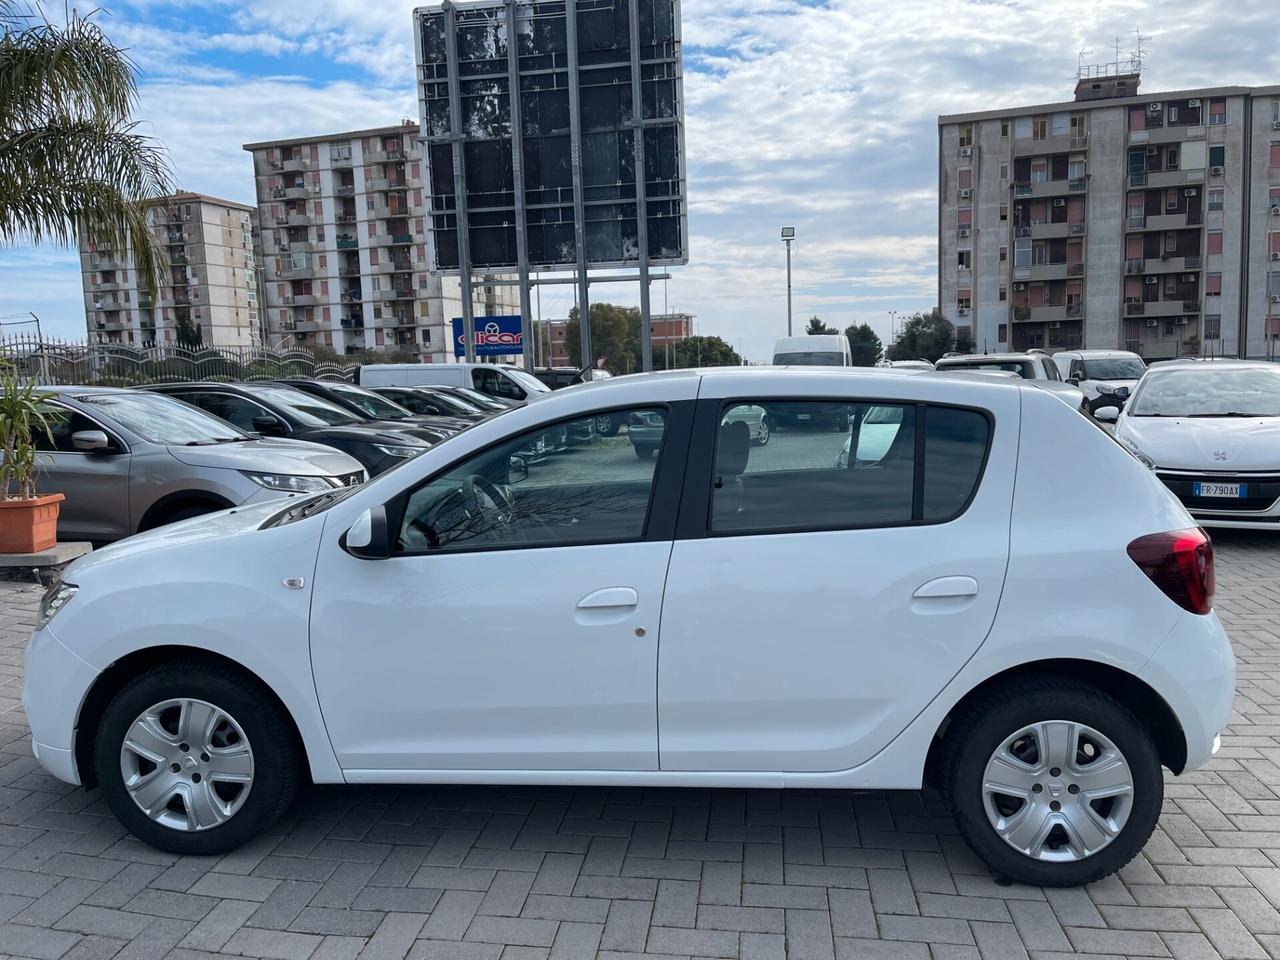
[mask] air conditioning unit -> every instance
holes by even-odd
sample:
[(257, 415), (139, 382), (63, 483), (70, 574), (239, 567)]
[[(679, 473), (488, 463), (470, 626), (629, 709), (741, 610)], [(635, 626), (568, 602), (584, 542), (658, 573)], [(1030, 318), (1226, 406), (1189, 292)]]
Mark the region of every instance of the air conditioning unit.
[(1280, 252), (1272, 252), (1270, 256), (1272, 261), (1280, 261)]
[(959, 150), (959, 158), (972, 158), (972, 147), (960, 147)]
[(1193, 197), (1198, 195), (1198, 189), (1193, 187), (1184, 189), (1184, 196), (1189, 197)]
[(1065, 198), (1056, 198), (1053, 202), (1053, 207), (1066, 207), (1066, 202)]
[(1280, 303), (1280, 294), (1275, 295), (1270, 295), (1270, 303)]
[(960, 226), (957, 231), (957, 235), (962, 238), (970, 236), (970, 227), (966, 226)]
[(1013, 283), (1013, 290), (1016, 292), (1020, 292), (1025, 291), (1026, 287), (1026, 283)]
[(1159, 102), (1152, 102), (1147, 105), (1147, 109), (1148, 113), (1159, 113), (1163, 108), (1163, 104)]
[(1184, 317), (1185, 318), (1178, 318), (1174, 323), (1179, 326), (1183, 326), (1188, 324), (1188, 319)]
[(1199, 275), (1192, 273), (1188, 274), (1183, 274), (1183, 282), (1195, 282)]
[(958, 308), (957, 313), (958, 316), (967, 316), (970, 311), (966, 308)]
[(1155, 319), (1146, 319), (1146, 327), (1153, 328), (1158, 326), (1158, 321)]
[(1059, 329), (1061, 326), (1061, 322), (1053, 321), (1048, 324), (1049, 329)]
[(1146, 155), (1151, 156), (1155, 156), (1159, 154), (1159, 148), (1155, 146), (1148, 146), (1146, 149)]
[(1209, 171), (1210, 175), (1217, 176), (1222, 176), (1224, 173), (1224, 166), (1210, 166)]
[(1280, 216), (1280, 205), (1270, 207), (1272, 216)]
[(960, 189), (959, 192), (959, 198), (962, 200), (967, 200), (971, 198), (972, 194), (972, 189)]
[(1280, 120), (1274, 120), (1272, 126), (1274, 130), (1280, 130)]
[(1155, 285), (1159, 283), (1159, 278), (1155, 276), (1148, 276), (1144, 278), (1147, 285)]

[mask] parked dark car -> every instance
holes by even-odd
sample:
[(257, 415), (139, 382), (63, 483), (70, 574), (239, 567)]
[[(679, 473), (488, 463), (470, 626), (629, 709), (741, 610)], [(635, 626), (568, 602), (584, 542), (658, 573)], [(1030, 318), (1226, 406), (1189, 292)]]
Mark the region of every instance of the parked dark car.
[(460, 398), (484, 410), (494, 413), (500, 413), (518, 406), (517, 402), (487, 395), (471, 388), (445, 385), (431, 385), (431, 389), (438, 390)]
[(234, 384), (205, 382), (152, 385), (146, 389), (175, 397), (207, 411), (245, 430), (264, 436), (284, 436), (324, 444), (346, 452), (360, 462), (373, 477), (428, 449), (432, 445), (421, 437), (381, 422), (363, 422), (353, 414), (326, 400), (281, 384), (257, 382)]
[(374, 392), (417, 415), (447, 417), (470, 423), (481, 422), (493, 415), (496, 411), (484, 410), (461, 398), (435, 388), (391, 386), (374, 388)]
[(403, 430), (435, 444), (471, 426), (471, 422), (457, 418), (418, 414), (369, 389), (342, 381), (300, 380), (287, 380), (279, 383), (324, 399), (346, 410), (365, 422), (376, 421), (394, 425), (395, 429)]

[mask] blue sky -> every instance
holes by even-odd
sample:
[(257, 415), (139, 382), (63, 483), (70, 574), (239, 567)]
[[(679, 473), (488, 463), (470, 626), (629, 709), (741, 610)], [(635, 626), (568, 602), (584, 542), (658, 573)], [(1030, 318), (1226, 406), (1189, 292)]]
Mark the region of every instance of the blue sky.
[[(1108, 60), (1117, 35), (1127, 50), (1136, 27), (1148, 37), (1144, 92), (1214, 84), (1280, 82), (1280, 59), (1273, 0), (1240, 0), (1227, 9), (1212, 0), (1076, 0), (1072, 3), (983, 0), (683, 0), (691, 263), (654, 289), (654, 305), (696, 313), (699, 332), (720, 335), (755, 359), (765, 358), (774, 338), (785, 333), (785, 285), (781, 225), (798, 227), (793, 290), (797, 322), (815, 313), (834, 325), (866, 320), (887, 336), (890, 310), (905, 312), (932, 307), (936, 294), (936, 115), (1069, 98), (1079, 49)], [(367, 127), (415, 116), (410, 2), (260, 0), (252, 5), (206, 0), (191, 3), (105, 0), (102, 24), (131, 53), (143, 71), (139, 115), (166, 144), (183, 187), (248, 202), (253, 200), (251, 166), (243, 142)], [(83, 337), (84, 322), (75, 254), (49, 247), (0, 250), (0, 316), (36, 311), (54, 334)], [(543, 316), (564, 315), (569, 304), (564, 288), (543, 292)], [(601, 288), (602, 298), (635, 303), (635, 288)]]

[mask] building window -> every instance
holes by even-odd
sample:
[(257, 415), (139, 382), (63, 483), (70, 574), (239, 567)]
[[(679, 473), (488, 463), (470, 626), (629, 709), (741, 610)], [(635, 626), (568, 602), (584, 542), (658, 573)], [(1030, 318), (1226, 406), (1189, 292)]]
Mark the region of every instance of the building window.
[(999, 208), (999, 220), (1003, 222), (1008, 221), (1008, 210), (1009, 212), (1008, 204), (1001, 204)]
[(1171, 171), (1178, 169), (1179, 150), (1175, 144), (1168, 147), (1166, 157), (1166, 169)]
[(961, 270), (971, 270), (972, 250), (960, 250), (957, 255), (958, 259), (958, 268)]
[(1222, 254), (1223, 246), (1223, 233), (1220, 229), (1216, 231), (1209, 231), (1207, 235), (1207, 253), (1210, 255), (1218, 255)]
[(1207, 209), (1210, 211), (1222, 211), (1224, 207), (1224, 188), (1214, 188), (1207, 191)]
[(1002, 162), (999, 167), (999, 177), (1001, 181), (1008, 181), (1009, 177), (1009, 167), (1008, 163)]
[(960, 147), (971, 147), (973, 142), (973, 124), (964, 124), (959, 126), (958, 135), (958, 142)]
[[(999, 302), (1007, 302), (1007, 286), (1001, 285), (998, 291), (998, 298)], [(1000, 338), (1003, 340), (1003, 337)]]
[(1177, 189), (1168, 189), (1166, 192), (1165, 202), (1166, 210), (1172, 211), (1177, 209), (1179, 202), (1179, 195)]
[(1049, 122), (1047, 117), (1032, 117), (1032, 133), (1033, 139), (1040, 140), (1047, 139), (1048, 135)]
[(1031, 169), (1031, 182), (1036, 183), (1048, 182), (1048, 165), (1046, 160), (1042, 159), (1032, 160)]
[(1007, 324), (1002, 323), (997, 325), (997, 339), (999, 343), (1007, 343)]
[(1000, 135), (1002, 139), (1006, 139), (1009, 137), (1010, 129), (1010, 124), (1008, 120), (1000, 120)]
[(1225, 98), (1215, 98), (1210, 100), (1209, 109), (1209, 117), (1208, 121), (1209, 125), (1225, 125), (1227, 121), (1226, 104)]
[(1028, 239), (1015, 240), (1014, 257), (1014, 267), (1027, 267), (1031, 266), (1031, 241)]
[(969, 310), (971, 307), (971, 293), (968, 291), (960, 291), (960, 292), (957, 298), (957, 308), (963, 310)]
[(1004, 263), (1008, 261), (1008, 249), (1007, 245), (1001, 245), (999, 248), (999, 262)]
[(1068, 174), (1069, 179), (1075, 180), (1083, 178), (1086, 173), (1086, 163), (1084, 157), (1071, 157), (1069, 161)]
[(1221, 295), (1222, 289), (1222, 275), (1219, 273), (1210, 273), (1206, 275), (1205, 286), (1205, 295), (1210, 296)]
[(1204, 338), (1207, 340), (1219, 340), (1221, 335), (1221, 315), (1206, 315), (1204, 319)]
[(1225, 167), (1225, 145), (1211, 145), (1209, 149), (1209, 165), (1212, 167)]
[(971, 189), (973, 180), (973, 172), (971, 168), (963, 168), (958, 171), (958, 184), (960, 189)]

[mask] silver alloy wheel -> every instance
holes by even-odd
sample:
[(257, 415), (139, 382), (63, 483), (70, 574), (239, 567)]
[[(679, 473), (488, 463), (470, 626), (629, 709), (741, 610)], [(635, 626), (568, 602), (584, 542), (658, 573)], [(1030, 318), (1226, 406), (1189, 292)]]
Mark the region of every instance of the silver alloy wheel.
[(140, 809), (154, 821), (172, 829), (188, 832), (207, 830), (226, 822), (242, 808), (253, 786), (254, 754), (241, 726), (230, 714), (205, 701), (185, 698), (162, 701), (147, 709), (132, 722), (121, 745), (120, 766), (125, 789)]
[(1133, 807), (1134, 791), (1133, 776), (1126, 758), (1111, 740), (1087, 725), (1068, 720), (1046, 720), (1024, 727), (1004, 740), (988, 760), (982, 783), (982, 801), (991, 826), (1006, 843), (1033, 859), (1049, 862), (1080, 861), (1096, 853), (1121, 834)]
[(770, 437), (769, 426), (767, 418), (762, 418), (760, 425), (759, 435), (757, 439), (760, 446), (767, 445)]

